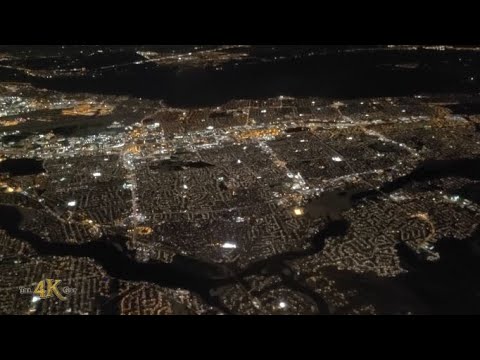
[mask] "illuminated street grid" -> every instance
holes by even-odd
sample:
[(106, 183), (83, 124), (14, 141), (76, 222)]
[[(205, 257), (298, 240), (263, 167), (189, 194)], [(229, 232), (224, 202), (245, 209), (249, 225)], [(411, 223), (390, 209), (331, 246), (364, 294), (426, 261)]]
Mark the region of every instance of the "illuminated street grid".
[[(478, 180), (466, 177), (445, 177), (431, 180), (427, 191), (416, 181), (390, 191), (382, 186), (409, 174), (427, 159), (445, 160), (480, 156), (479, 122), (475, 116), (458, 116), (424, 98), (391, 98), (336, 101), (314, 98), (279, 97), (262, 100), (233, 100), (219, 107), (178, 109), (159, 102), (121, 97), (74, 95), (32, 89), (29, 85), (11, 84), (0, 85), (0, 160), (27, 158), (42, 160), (44, 172), (23, 175), (1, 174), (0, 204), (14, 204), (24, 210), (23, 229), (38, 235), (44, 243), (60, 243), (75, 246), (119, 236), (125, 239), (124, 249), (138, 263), (171, 263), (179, 256), (222, 267), (232, 279), (209, 290), (218, 301), (216, 305), (187, 287), (163, 286), (146, 281), (116, 279), (93, 260), (86, 257), (40, 255), (26, 242), (0, 231), (0, 313), (60, 313), (101, 314), (111, 302), (119, 314), (194, 314), (235, 313), (313, 314), (321, 312), (319, 302), (323, 302), (330, 313), (383, 313), (381, 304), (359, 302), (356, 290), (342, 283), (342, 272), (389, 278), (405, 273), (395, 246), (401, 242), (430, 261), (438, 261), (435, 243), (443, 237), (468, 238), (475, 230), (480, 218), (478, 204), (462, 196), (459, 189), (478, 186)], [(36, 302), (18, 293), (18, 287), (47, 277), (59, 279), (82, 290), (64, 302), (52, 300)], [(326, 236), (322, 249), (312, 250), (312, 239), (332, 222), (340, 220), (349, 223), (346, 233)], [(348, 196), (373, 189), (373, 196), (350, 201)], [(333, 198), (336, 205), (311, 206), (313, 200)], [(155, 59), (156, 54), (142, 54), (148, 59)]]

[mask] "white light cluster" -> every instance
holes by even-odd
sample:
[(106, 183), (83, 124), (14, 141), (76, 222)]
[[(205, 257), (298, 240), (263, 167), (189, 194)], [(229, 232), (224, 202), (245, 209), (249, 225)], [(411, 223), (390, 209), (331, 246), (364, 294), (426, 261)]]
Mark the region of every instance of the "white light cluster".
[(227, 249), (235, 249), (237, 247), (236, 244), (229, 242), (225, 242), (222, 246), (222, 248)]

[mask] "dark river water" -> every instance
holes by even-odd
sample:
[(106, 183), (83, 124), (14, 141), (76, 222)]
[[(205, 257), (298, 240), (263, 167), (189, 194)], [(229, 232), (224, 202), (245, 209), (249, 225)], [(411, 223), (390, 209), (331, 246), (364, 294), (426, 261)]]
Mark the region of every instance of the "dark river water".
[[(214, 290), (222, 286), (236, 283), (243, 277), (247, 275), (281, 273), (288, 266), (285, 261), (314, 254), (323, 249), (324, 241), (327, 236), (340, 235), (344, 234), (347, 227), (343, 222), (333, 222), (311, 239), (312, 246), (307, 250), (294, 251), (256, 262), (245, 269), (236, 271), (225, 265), (214, 264), (180, 255), (176, 255), (171, 263), (156, 262), (152, 263), (137, 262), (131, 252), (126, 249), (125, 244), (126, 239), (120, 236), (105, 238), (92, 242), (81, 244), (53, 243), (43, 240), (40, 236), (21, 228), (24, 213), (21, 208), (9, 205), (0, 205), (0, 228), (6, 230), (9, 235), (26, 242), (31, 245), (36, 252), (43, 256), (60, 256), (87, 257), (93, 259), (111, 276), (118, 280), (150, 282), (162, 286), (174, 288), (185, 288), (198, 294), (209, 304), (229, 313), (216, 296)], [(324, 300), (312, 291), (295, 280), (292, 274), (287, 273), (282, 275), (282, 280), (291, 288), (300, 290), (310, 296), (316, 302), (319, 313), (328, 314), (328, 308)], [(118, 311), (113, 303), (107, 300), (104, 313), (114, 313)], [(113, 298), (118, 294), (111, 294)]]
[(20, 159), (7, 159), (1, 162), (0, 163), (0, 173), (8, 173), (12, 176), (31, 175), (38, 174), (44, 172), (45, 170), (43, 167), (43, 161), (38, 159), (22, 158)]

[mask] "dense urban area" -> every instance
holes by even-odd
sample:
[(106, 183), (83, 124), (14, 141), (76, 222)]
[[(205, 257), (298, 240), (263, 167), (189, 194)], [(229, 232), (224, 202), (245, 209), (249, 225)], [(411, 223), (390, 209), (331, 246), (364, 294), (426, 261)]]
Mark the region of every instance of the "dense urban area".
[[(377, 276), (379, 281), (407, 272), (399, 258), (398, 245), (430, 262), (439, 261), (436, 242), (449, 236), (460, 240), (472, 236), (479, 219), (478, 201), (463, 195), (471, 188), (478, 189), (479, 123), (476, 118), (454, 115), (444, 106), (449, 99), (388, 98), (347, 101), (281, 97), (262, 100), (236, 100), (215, 108), (183, 109), (171, 108), (159, 102), (100, 96), (68, 96), (19, 84), (2, 85), (1, 207), (13, 207), (1, 233), (1, 312), (6, 313), (101, 313), (113, 309), (122, 314), (191, 313), (377, 313), (393, 311), (386, 304), (366, 303), (348, 283), (355, 276)], [(54, 298), (36, 302), (18, 291), (19, 286), (32, 285), (45, 277), (58, 278), (82, 291), (63, 301)], [(441, 173), (448, 163), (470, 162), (465, 174)]]
[[(466, 278), (477, 278), (480, 268), (474, 256), (479, 250), (480, 190), (480, 117), (470, 110), (480, 106), (477, 95), (428, 95), (343, 99), (279, 96), (260, 99), (235, 99), (217, 106), (179, 108), (162, 101), (136, 97), (53, 91), (14, 81), (0, 83), (0, 314), (114, 314), (131, 315), (180, 314), (413, 314), (479, 312), (478, 296), (480, 286), (468, 284)], [(209, 67), (247, 57), (240, 46), (234, 56), (221, 49), (210, 56), (208, 49), (182, 59), (192, 65), (207, 61)], [(44, 279), (60, 279), (58, 290), (65, 296), (38, 297), (35, 287)], [(144, 59), (168, 64), (174, 58), (143, 51)]]

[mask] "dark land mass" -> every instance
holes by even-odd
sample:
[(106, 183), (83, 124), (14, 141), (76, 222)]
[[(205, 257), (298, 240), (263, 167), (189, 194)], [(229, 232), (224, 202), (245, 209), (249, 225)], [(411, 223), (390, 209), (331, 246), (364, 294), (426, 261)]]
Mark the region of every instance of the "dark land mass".
[(43, 167), (43, 161), (36, 159), (20, 158), (22, 159), (7, 159), (1, 162), (0, 163), (0, 173), (8, 173), (12, 176), (32, 175), (41, 173), (45, 171)]

